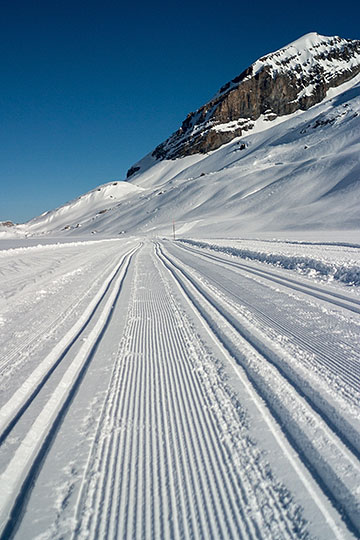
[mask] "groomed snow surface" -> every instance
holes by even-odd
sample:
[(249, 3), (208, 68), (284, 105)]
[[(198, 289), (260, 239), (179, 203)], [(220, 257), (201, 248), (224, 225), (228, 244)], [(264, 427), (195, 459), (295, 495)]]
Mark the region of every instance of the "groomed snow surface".
[(0, 538), (31, 539), (175, 538), (258, 539), (352, 539), (360, 536), (360, 347), (360, 300), (359, 289), (360, 245), (355, 242), (270, 239), (169, 239), (139, 235), (107, 240), (61, 242), (9, 248), (0, 250), (1, 297), (0, 326)]

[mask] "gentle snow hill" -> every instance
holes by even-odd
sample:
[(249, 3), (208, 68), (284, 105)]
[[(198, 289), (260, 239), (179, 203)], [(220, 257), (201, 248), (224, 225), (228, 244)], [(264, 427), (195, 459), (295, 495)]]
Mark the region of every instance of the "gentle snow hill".
[(54, 210), (46, 212), (40, 216), (29, 221), (26, 225), (20, 226), (20, 230), (24, 232), (37, 233), (43, 234), (50, 231), (55, 230), (59, 232), (63, 231), (67, 231), (84, 227), (91, 232), (95, 232), (96, 225), (95, 224), (97, 217), (103, 215), (107, 212), (112, 210), (118, 206), (119, 202), (125, 198), (128, 200), (135, 194), (142, 192), (142, 188), (135, 185), (120, 181), (113, 181), (100, 186)]
[[(359, 204), (360, 200), (360, 73), (349, 81), (327, 89), (325, 99), (306, 110), (300, 110), (271, 119), (264, 113), (253, 122), (252, 129), (239, 136), (233, 133), (234, 139), (217, 149), (206, 153), (195, 153), (174, 159), (158, 159), (153, 152), (136, 164), (128, 182), (114, 182), (106, 184), (53, 211), (44, 214), (3, 234), (67, 236), (97, 234), (108, 236), (126, 233), (133, 234), (166, 235), (172, 233), (172, 222), (175, 221), (177, 234), (203, 237), (242, 236), (247, 233), (289, 231), (360, 230)], [(310, 34), (295, 42), (298, 56), (303, 63), (303, 70), (309, 78), (316, 65), (306, 52), (298, 50), (299, 46), (316, 49), (319, 63), (331, 61), (333, 65), (337, 58), (331, 59), (331, 48), (326, 61), (322, 57), (322, 47), (313, 42), (323, 37), (314, 34)], [(293, 62), (294, 43), (265, 57), (267, 64), (279, 62), (285, 54), (288, 63)], [(333, 38), (336, 48), (347, 47), (340, 38)], [(346, 73), (346, 61), (341, 60), (341, 71)], [(355, 61), (352, 56), (349, 62), (350, 68)]]

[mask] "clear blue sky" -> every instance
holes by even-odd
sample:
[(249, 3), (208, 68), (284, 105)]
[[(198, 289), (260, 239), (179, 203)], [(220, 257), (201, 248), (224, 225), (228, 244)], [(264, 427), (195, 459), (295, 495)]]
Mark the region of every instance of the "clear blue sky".
[(358, 1), (264, 2), (174, 0), (167, 2), (154, 0), (146, 3), (99, 0), (22, 0), (4, 0), (0, 15), (0, 50), (1, 64), (0, 109), (0, 220), (9, 219), (20, 222), (53, 208), (107, 181), (124, 178), (128, 168), (176, 130), (186, 115), (209, 100), (223, 84), (237, 75), (259, 57), (311, 31), (326, 35), (339, 35), (346, 38), (359, 39), (360, 6)]

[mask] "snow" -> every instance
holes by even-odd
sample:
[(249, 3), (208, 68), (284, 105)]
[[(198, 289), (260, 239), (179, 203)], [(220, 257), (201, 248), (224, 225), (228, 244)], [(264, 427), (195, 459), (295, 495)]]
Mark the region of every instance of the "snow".
[[(359, 496), (359, 364), (360, 302), (357, 284), (341, 283), (315, 273), (287, 269), (272, 260), (272, 256), (322, 262), (337, 267), (359, 263), (360, 243), (253, 239), (232, 239), (178, 242), (129, 236), (125, 238), (43, 244), (0, 251), (1, 290), (3, 297), (0, 344), (0, 441), (0, 509), (3, 535), (14, 533), (14, 538), (57, 537), (97, 538), (108, 533), (113, 537), (160, 536), (187, 536), (237, 538), (241, 533), (253, 538), (315, 536), (321, 539), (357, 537)], [(244, 257), (239, 247), (267, 257)], [(20, 516), (14, 532), (10, 513)]]
[[(103, 185), (54, 210), (45, 213), (38, 217), (31, 220), (26, 227), (19, 227), (18, 231), (27, 234), (29, 230), (33, 233), (41, 232), (44, 228), (51, 229), (53, 223), (56, 223), (56, 227), (61, 231), (79, 228), (85, 225), (85, 227), (97, 217), (115, 209), (122, 199), (127, 199), (142, 192), (140, 187), (124, 182), (115, 181)], [(79, 221), (81, 215), (81, 224)]]
[(232, 242), (228, 240), (211, 244), (203, 241), (184, 239), (184, 243), (210, 249), (214, 251), (245, 259), (263, 262), (277, 267), (295, 271), (304, 275), (310, 275), (318, 280), (330, 282), (337, 281), (349, 285), (360, 286), (360, 244), (337, 245), (317, 244), (286, 242), (270, 242), (238, 240)]
[[(360, 217), (360, 86), (358, 78), (329, 93), (322, 104), (272, 123), (261, 117), (248, 134), (208, 154), (159, 162), (148, 154), (128, 182), (110, 182), (27, 223), (0, 230), (0, 537), (18, 540), (60, 538), (84, 539), (113, 538), (283, 538), (356, 539), (360, 533)], [(301, 56), (305, 46), (321, 51), (325, 38), (312, 32), (269, 57), (275, 66), (280, 57)], [(343, 46), (337, 37), (333, 46)]]
[[(315, 32), (310, 32), (276, 51), (266, 55), (253, 63), (251, 67), (251, 73), (248, 77), (256, 75), (264, 69), (269, 69), (273, 77), (276, 77), (278, 73), (291, 71), (298, 79), (300, 83), (305, 83), (303, 92), (310, 95), (312, 86), (311, 77), (317, 73), (319, 68), (323, 70), (327, 81), (331, 81), (335, 74), (348, 69), (359, 65), (360, 57), (358, 53), (354, 53), (354, 55), (346, 61), (338, 60), (333, 57), (325, 60), (322, 56), (323, 53), (335, 53), (344, 49), (348, 44), (349, 40), (343, 39), (337, 36), (331, 37), (320, 35)], [(213, 99), (218, 98), (221, 94), (230, 92), (240, 83), (232, 81), (225, 89), (218, 92)]]
[(287, 69), (291, 68), (296, 75), (297, 73), (296, 67), (301, 65), (301, 73), (298, 74), (299, 78), (312, 73), (315, 65), (323, 68), (325, 72), (329, 72), (329, 78), (334, 70), (344, 70), (348, 69), (359, 64), (360, 56), (355, 54), (348, 62), (341, 60), (330, 59), (322, 60), (321, 54), (330, 50), (334, 52), (341, 49), (346, 46), (348, 40), (337, 37), (326, 37), (313, 32), (303, 36), (277, 51), (266, 56), (253, 64), (253, 69), (254, 75), (263, 69), (265, 65), (270, 66), (274, 72), (281, 72), (283, 63), (286, 62)]

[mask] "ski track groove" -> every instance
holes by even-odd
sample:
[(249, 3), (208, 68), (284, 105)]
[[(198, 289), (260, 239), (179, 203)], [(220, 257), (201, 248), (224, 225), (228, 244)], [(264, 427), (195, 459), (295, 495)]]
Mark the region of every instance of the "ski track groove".
[[(255, 485), (259, 486), (263, 478), (259, 474), (257, 470), (253, 468), (249, 473), (245, 470), (245, 477), (242, 478), (242, 483), (245, 484), (244, 480), (248, 479), (248, 493), (252, 492)], [(255, 523), (250, 522), (247, 529), (244, 534), (244, 538), (261, 536), (261, 532)], [(211, 432), (211, 427), (214, 433), (216, 429), (214, 426), (214, 421), (216, 419), (219, 427), (220, 421), (217, 415), (214, 418), (210, 417), (213, 421), (212, 426), (207, 425), (204, 430), (207, 432)], [(232, 460), (231, 452), (226, 456), (222, 449), (222, 445), (220, 445), (219, 449), (221, 453), (221, 462), (226, 462), (227, 456), (231, 462)], [(208, 406), (209, 408), (213, 406), (214, 400), (217, 396), (215, 395), (208, 396)], [(242, 489), (243, 499), (242, 504), (248, 504), (246, 492)], [(284, 525), (281, 516), (280, 510), (278, 513), (279, 521), (277, 522), (280, 528)], [(201, 385), (199, 380), (199, 385), (194, 387), (193, 395), (200, 391)], [(271, 504), (277, 511), (279, 508), (276, 500), (272, 500)], [(230, 480), (232, 477), (232, 471), (228, 469), (227, 474)], [(260, 488), (258, 491), (259, 495), (259, 500), (264, 495)], [(222, 401), (218, 400), (219, 411), (221, 411), (222, 407)], [(242, 519), (246, 524), (247, 520), (246, 515), (242, 514)], [(285, 525), (283, 528), (289, 533), (290, 529)], [(226, 426), (228, 420), (224, 417), (223, 420)], [(197, 397), (201, 401), (202, 396), (198, 395)], [(186, 335), (182, 338), (186, 341)], [(269, 491), (271, 498), (273, 494)], [(216, 439), (213, 437), (212, 442)], [(194, 433), (198, 433), (197, 429)], [(243, 488), (241, 484), (238, 485)], [(195, 378), (199, 379), (196, 375)], [(252, 450), (250, 447), (250, 453)]]
[[(138, 250), (139, 246), (132, 248), (120, 257), (120, 262), (116, 263), (113, 277), (102, 296), (102, 300), (106, 301), (104, 307), (99, 307), (99, 303), (89, 316), (89, 320), (95, 317), (96, 323), (87, 340), (76, 354), (69, 366), (26, 434), (21, 441), (13, 456), (0, 477), (2, 484), (6, 486), (6, 490), (0, 492), (0, 540), (10, 538), (21, 517), (22, 505), (30, 493), (34, 479), (37, 475), (42, 464), (42, 460), (51, 445), (57, 426), (70, 406), (71, 406), (72, 396), (80, 383), (85, 369), (91, 358), (92, 352), (102, 337), (102, 333), (112, 315), (112, 310), (120, 292), (129, 265), (134, 253)], [(37, 396), (27, 402), (27, 408), (33, 406)], [(46, 384), (49, 378), (45, 377), (42, 386)], [(81, 332), (76, 335), (76, 340), (81, 336)], [(51, 369), (51, 373), (55, 370)]]
[[(242, 483), (238, 483), (242, 497), (240, 509), (245, 506), (250, 507), (248, 495), (244, 489), (244, 485), (247, 484), (247, 488), (248, 494), (252, 492), (255, 485), (259, 486), (262, 479), (256, 470), (250, 469), (249, 471), (245, 470), (245, 477), (242, 478)], [(241, 518), (247, 527), (243, 532), (243, 538), (256, 538), (261, 537), (261, 532), (256, 522), (249, 521), (246, 515), (242, 513)], [(276, 500), (272, 500), (271, 503), (278, 512), (278, 523), (281, 527), (284, 525), (281, 518), (281, 512)], [(222, 450), (222, 444), (219, 448), (222, 455), (222, 461), (226, 462), (227, 457), (231, 462), (232, 458), (230, 450), (227, 456)], [(203, 404), (209, 408), (213, 407), (213, 399), (217, 397), (213, 395), (208, 397), (207, 404)], [(202, 435), (209, 431), (215, 432), (216, 429), (212, 423), (211, 429), (208, 424), (202, 431)], [(228, 476), (232, 481), (234, 486), (239, 479), (234, 479), (231, 469), (227, 471)], [(201, 386), (201, 382), (199, 381), (199, 385), (193, 389), (193, 391), (190, 397), (197, 394)], [(190, 433), (192, 432), (198, 435), (198, 428), (195, 426), (191, 428)], [(222, 405), (221, 400), (218, 400), (219, 411), (221, 411)], [(283, 528), (290, 534), (290, 530), (286, 524)], [(192, 378), (188, 373), (182, 376), (190, 377), (190, 386)], [(203, 396), (197, 395), (197, 398), (201, 401), (202, 397)], [(259, 499), (262, 494), (260, 496), (261, 489), (258, 489)], [(182, 340), (186, 340), (188, 336), (184, 336)], [(220, 420), (217, 416), (218, 425), (219, 427)], [(223, 418), (224, 423), (227, 423), (226, 418)], [(269, 490), (269, 495), (272, 499), (272, 494)], [(237, 525), (240, 527), (241, 522)], [(195, 375), (196, 379), (199, 378)]]
[[(301, 282), (301, 283), (292, 278), (278, 275), (268, 270), (253, 267), (249, 264), (231, 261), (223, 257), (213, 255), (192, 247), (182, 245), (181, 248), (178, 243), (177, 246), (186, 251), (191, 252), (206, 258), (240, 269), (258, 276), (301, 292), (344, 308), (356, 313), (360, 313), (360, 300), (332, 291), (325, 291), (317, 286), (309, 283)], [(341, 303), (338, 300), (343, 300), (349, 303), (349, 305)]]
[(31, 374), (14, 392), (12, 396), (0, 409), (0, 444), (3, 443), (10, 432), (26, 410), (30, 407), (32, 402), (46, 384), (49, 378), (56, 369), (68, 352), (79, 339), (81, 335), (98, 311), (99, 306), (106, 296), (122, 267), (126, 262), (128, 255), (134, 250), (128, 250), (113, 267), (112, 271), (107, 276), (102, 285), (86, 306), (74, 325), (59, 340), (53, 348), (44, 359), (39, 362)]
[[(337, 375), (352, 388), (357, 391), (359, 390), (360, 380), (360, 353), (354, 349), (357, 354), (351, 359), (343, 357), (339, 351), (329, 345), (329, 343), (336, 344), (340, 342), (330, 338), (329, 342), (319, 341), (313, 338), (315, 342), (309, 341), (309, 335), (304, 333), (298, 326), (296, 335), (291, 329), (291, 326), (282, 321), (281, 322), (269, 316), (260, 309), (246, 301), (233, 291), (214, 278), (211, 278), (211, 281), (245, 306), (258, 316), (259, 321), (263, 323), (265, 327), (276, 329), (279, 333), (291, 338), (291, 340), (307, 351), (318, 356), (317, 361)], [(233, 283), (234, 281), (229, 278), (228, 279)], [(352, 360), (350, 366), (349, 360)], [(351, 366), (351, 372), (348, 371)]]
[(11, 363), (11, 369), (19, 363), (19, 358), (24, 355), (25, 350), (29, 355), (34, 348), (39, 346), (39, 342), (48, 339), (59, 327), (59, 325), (66, 321), (83, 301), (85, 296), (89, 296), (92, 290), (97, 287), (99, 282), (103, 281), (110, 269), (114, 267), (114, 261), (111, 261), (101, 273), (92, 283), (89, 289), (84, 293), (82, 292), (75, 302), (73, 301), (56, 317), (47, 326), (41, 326), (37, 332), (31, 334), (9, 352), (0, 355), (0, 376), (4, 376), (6, 373), (6, 369)]
[[(227, 288), (224, 283), (217, 280), (212, 276), (206, 276), (221, 289), (227, 292), (229, 296), (238, 300), (240, 304), (245, 306), (253, 313), (257, 315), (258, 320), (262, 322), (264, 326), (276, 329), (279, 333), (287, 336), (294, 342), (307, 351), (316, 355), (316, 361), (331, 371), (358, 393), (360, 388), (360, 352), (349, 344), (328, 336), (325, 343), (320, 335), (318, 340), (316, 336), (310, 335), (302, 331), (299, 324), (296, 328), (296, 334), (292, 329), (291, 325), (282, 319), (281, 321), (271, 317), (253, 303), (251, 304), (241, 297), (232, 289)], [(348, 348), (352, 349), (352, 357), (348, 356), (344, 357), (342, 352), (338, 350), (338, 343), (342, 343)], [(208, 258), (215, 259), (220, 263), (220, 258), (212, 256)], [(227, 279), (236, 285), (236, 283), (230, 278)], [(207, 254), (200, 254), (206, 259)], [(227, 260), (221, 260), (221, 264)], [(289, 288), (292, 289), (291, 283)]]
[[(114, 360), (113, 369), (92, 445), (79, 489), (75, 513), (76, 524), (72, 538), (94, 540), (98, 538), (236, 538), (251, 539), (266, 538), (271, 533), (280, 538), (296, 538), (291, 517), (278, 503), (274, 488), (265, 482), (264, 473), (258, 465), (258, 456), (251, 445), (244, 439), (239, 453), (249, 466), (243, 470), (233, 461), (232, 448), (222, 438), (237, 421), (236, 415), (221, 413), (224, 396), (218, 381), (199, 375), (202, 347), (199, 342), (194, 345), (194, 336), (188, 322), (182, 316), (169, 288), (168, 279), (173, 280), (158, 254), (147, 255), (147, 271), (142, 270), (141, 262), (142, 252), (137, 255), (132, 299), (128, 311), (124, 333)], [(251, 512), (253, 501), (260, 511)]]
[[(359, 463), (353, 454), (349, 453), (348, 448), (342, 443), (338, 437), (321, 417), (316, 420), (317, 415), (303, 399), (299, 396), (300, 399), (297, 398), (297, 392), (296, 387), (292, 387), (292, 383), (290, 379), (285, 378), (286, 384), (290, 384), (289, 390), (289, 398), (298, 400), (300, 407), (304, 409), (304, 404), (307, 411), (305, 415), (308, 419), (308, 425), (316, 425), (322, 429), (325, 435), (325, 439), (322, 439), (317, 433), (314, 439), (315, 447), (318, 440), (321, 441), (320, 445), (327, 440), (334, 448), (333, 464), (336, 463), (335, 455), (337, 455), (337, 460), (345, 460), (352, 469), (352, 474), (359, 477)], [(330, 492), (336, 501), (338, 501), (338, 497), (340, 496), (340, 505), (343, 509), (347, 508), (346, 512), (350, 512), (353, 517), (353, 524), (357, 529), (358, 520), (355, 509), (359, 504), (355, 502), (355, 498), (351, 501), (348, 502), (349, 495), (351, 492), (348, 486), (342, 484), (342, 479), (335, 480), (334, 474), (336, 475), (335, 470), (331, 472), (329, 477), (326, 482), (323, 476), (325, 470), (324, 465), (320, 465), (320, 470), (314, 464), (314, 468), (318, 473), (320, 478), (330, 490)], [(193, 275), (191, 279), (183, 269), (183, 263), (181, 263), (181, 270), (179, 264), (175, 264), (169, 255), (165, 255), (162, 248), (158, 246), (158, 251), (164, 263), (172, 274), (175, 280), (179, 282), (180, 286), (182, 287), (181, 283), (188, 281), (195, 290), (197, 294), (204, 298), (205, 301), (211, 305), (211, 309), (214, 309), (220, 315), (219, 307), (217, 307), (217, 303), (209, 299), (209, 292), (205, 295), (196, 283), (198, 279), (194, 282)], [(270, 399), (268, 390), (263, 390), (256, 381), (255, 372), (249, 371), (246, 367), (246, 371), (249, 377), (255, 384), (256, 391), (260, 395), (269, 403), (271, 403), (271, 396)], [(224, 317), (228, 324), (237, 332), (237, 328), (226, 315)], [(314, 446), (314, 448), (312, 456), (318, 459), (320, 455)], [(192, 297), (192, 293), (189, 294), (188, 285), (183, 290), (185, 295)], [(275, 369), (276, 376), (280, 376), (279, 380), (284, 378), (276, 368)], [(341, 495), (337, 494), (337, 487), (342, 491)], [(212, 291), (210, 295), (215, 300), (215, 293)], [(326, 464), (326, 469), (331, 470), (331, 465)], [(311, 456), (309, 459), (310, 464), (313, 462)], [(252, 348), (253, 346), (251, 340), (249, 343)], [(258, 349), (256, 354), (261, 354)], [(201, 309), (209, 309), (204, 306)], [(298, 445), (300, 439), (297, 437)], [(267, 361), (266, 357), (263, 357), (265, 361)], [(173, 267), (176, 271), (170, 269)], [(218, 337), (221, 341), (222, 337)], [(273, 366), (270, 370), (274, 370)], [(311, 442), (309, 438), (307, 442)], [(344, 487), (346, 493), (344, 495)], [(196, 309), (200, 310), (199, 306)], [(274, 390), (271, 391), (274, 395)], [(351, 519), (350, 515), (347, 516)], [(195, 304), (197, 306), (197, 300)], [(300, 443), (300, 449), (302, 446)], [(226, 308), (224, 308), (226, 313)]]

